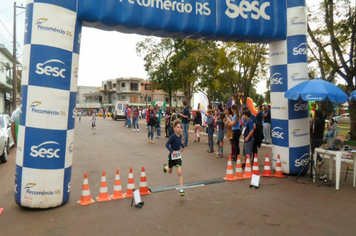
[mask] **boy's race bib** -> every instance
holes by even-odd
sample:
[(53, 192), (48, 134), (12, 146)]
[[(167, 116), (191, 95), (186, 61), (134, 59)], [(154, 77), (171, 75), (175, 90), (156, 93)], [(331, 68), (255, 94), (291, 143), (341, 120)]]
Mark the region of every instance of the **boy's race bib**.
[(181, 154), (180, 150), (174, 152), (176, 152), (176, 156), (175, 154), (174, 156), (172, 152), (171, 156), (171, 160), (176, 160), (181, 159)]

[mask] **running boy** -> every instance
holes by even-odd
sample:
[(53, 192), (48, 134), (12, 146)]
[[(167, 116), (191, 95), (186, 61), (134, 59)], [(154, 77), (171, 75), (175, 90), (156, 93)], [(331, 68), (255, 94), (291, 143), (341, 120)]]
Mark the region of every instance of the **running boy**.
[(96, 113), (93, 113), (93, 115), (90, 119), (90, 120), (92, 123), (92, 129), (94, 134), (95, 134), (96, 126), (97, 116), (96, 118)]
[(164, 173), (168, 173), (171, 174), (174, 166), (177, 167), (177, 171), (179, 180), (180, 188), (180, 196), (184, 196), (185, 194), (183, 188), (182, 166), (181, 152), (185, 151), (184, 150), (184, 146), (182, 143), (182, 137), (181, 133), (182, 129), (182, 124), (180, 120), (175, 120), (173, 123), (173, 128), (174, 132), (169, 138), (166, 144), (166, 148), (171, 152), (168, 156), (168, 165), (166, 164), (163, 165), (163, 169)]

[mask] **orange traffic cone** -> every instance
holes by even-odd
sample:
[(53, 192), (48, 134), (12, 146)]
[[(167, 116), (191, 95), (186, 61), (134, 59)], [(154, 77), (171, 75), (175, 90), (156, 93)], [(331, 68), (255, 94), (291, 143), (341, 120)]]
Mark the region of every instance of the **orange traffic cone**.
[(83, 205), (88, 205), (94, 203), (95, 201), (91, 198), (89, 184), (87, 174), (88, 173), (84, 173), (84, 176), (82, 190), (81, 200), (77, 201), (78, 204)]
[(252, 171), (253, 169), (252, 174), (256, 175), (260, 175), (258, 162), (257, 155), (258, 154), (255, 154), (254, 159), (253, 166)]
[(280, 155), (278, 153), (276, 167), (275, 172), (273, 177), (283, 178), (285, 177), (282, 171), (282, 168), (280, 159)]
[(151, 193), (148, 188), (147, 183), (145, 171), (145, 169), (146, 168), (142, 167), (141, 177), (140, 184), (140, 190), (139, 188), (140, 194), (141, 196), (146, 195), (152, 194)]
[(270, 162), (269, 163), (269, 158), (268, 154), (266, 154), (265, 161), (264, 171), (262, 175), (264, 177), (273, 177), (271, 173)]
[(132, 169), (130, 166), (130, 171), (128, 177), (128, 181), (126, 193), (123, 195), (128, 198), (133, 197), (133, 192), (135, 188), (133, 173)]
[(240, 156), (238, 155), (236, 163), (236, 172), (235, 179), (240, 180), (241, 180), (245, 179), (243, 175), (243, 172), (241, 162)]
[(107, 185), (105, 171), (102, 172), (101, 182), (100, 186), (99, 195), (100, 196), (96, 197), (96, 199), (98, 202), (110, 201), (111, 199), (109, 195)]
[(224, 177), (225, 180), (230, 181), (234, 181), (236, 180), (234, 176), (233, 171), (231, 157), (229, 157), (228, 160), (227, 170), (226, 173), (226, 177)]
[(247, 179), (251, 179), (252, 177), (251, 164), (249, 155), (247, 155), (246, 162), (245, 171), (243, 177)]
[(123, 194), (121, 185), (121, 181), (119, 173), (119, 172), (118, 168), (116, 171), (115, 180), (114, 186), (113, 195), (109, 196), (112, 198), (110, 199), (116, 200), (125, 198), (125, 196)]

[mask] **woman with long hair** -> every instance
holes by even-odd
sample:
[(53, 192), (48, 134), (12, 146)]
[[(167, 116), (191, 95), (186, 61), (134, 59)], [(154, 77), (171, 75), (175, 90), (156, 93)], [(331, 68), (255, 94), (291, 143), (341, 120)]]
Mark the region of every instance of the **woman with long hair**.
[(227, 107), (225, 111), (226, 115), (226, 120), (225, 118), (224, 123), (226, 127), (226, 137), (229, 141), (231, 146), (231, 152), (230, 156), (231, 158), (235, 158), (236, 154), (235, 145), (233, 138), (233, 135), (232, 126), (230, 122), (229, 123), (227, 118), (228, 116), (231, 120), (233, 117), (233, 113), (230, 105), (229, 107)]
[(156, 121), (155, 119), (156, 115), (153, 109), (154, 109), (154, 106), (152, 105), (150, 105), (148, 110), (147, 111), (146, 117), (148, 133), (148, 142), (154, 143), (153, 139), (155, 126), (156, 125)]
[[(236, 148), (235, 156), (231, 159), (234, 161), (238, 160), (237, 159), (237, 156), (240, 155), (239, 141), (240, 135), (241, 137), (240, 120), (239, 109), (237, 104), (233, 104), (232, 107), (233, 117), (231, 118), (227, 116), (227, 119), (231, 126), (232, 126), (233, 135), (233, 139), (235, 146), (235, 150)], [(245, 163), (243, 163), (243, 168)]]
[(197, 110), (195, 118), (193, 122), (194, 130), (194, 142), (196, 142), (197, 138), (199, 143), (200, 141), (200, 129), (202, 124), (202, 120), (201, 113), (202, 112), (198, 111)]

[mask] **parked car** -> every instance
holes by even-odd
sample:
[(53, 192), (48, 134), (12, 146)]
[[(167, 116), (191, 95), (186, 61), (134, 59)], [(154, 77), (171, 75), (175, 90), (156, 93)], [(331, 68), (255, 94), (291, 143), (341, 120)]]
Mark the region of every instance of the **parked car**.
[(6, 141), (6, 149), (8, 154), (10, 150), (10, 148), (14, 145), (14, 141), (12, 136), (11, 127), (11, 119), (9, 115), (7, 114), (0, 114), (0, 126), (4, 133), (5, 133)]
[(7, 162), (8, 153), (7, 150), (6, 140), (6, 136), (3, 130), (4, 129), (0, 129), (0, 163), (4, 163)]
[(341, 124), (349, 123), (350, 122), (350, 118), (349, 113), (346, 113), (342, 114), (340, 116), (334, 117), (334, 120)]

